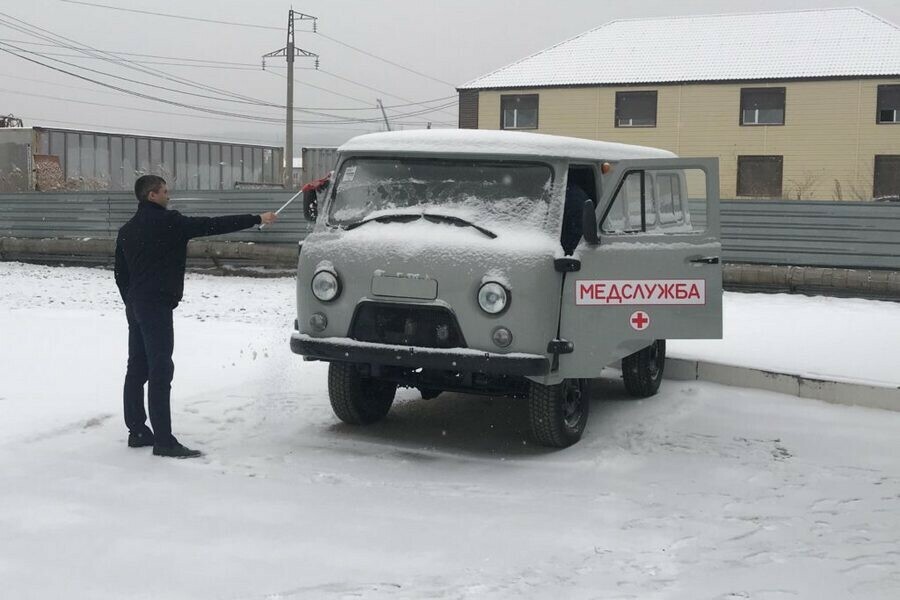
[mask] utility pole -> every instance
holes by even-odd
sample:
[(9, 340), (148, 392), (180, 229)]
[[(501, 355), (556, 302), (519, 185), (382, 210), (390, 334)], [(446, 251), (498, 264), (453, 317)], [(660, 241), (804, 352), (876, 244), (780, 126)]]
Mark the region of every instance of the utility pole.
[(293, 186), (293, 143), (294, 81), (294, 64), (296, 56), (315, 58), (315, 68), (319, 68), (319, 56), (314, 53), (295, 47), (295, 20), (313, 20), (313, 32), (316, 32), (317, 21), (316, 17), (297, 12), (290, 8), (288, 18), (287, 42), (284, 48), (263, 55), (263, 69), (265, 69), (265, 58), (286, 57), (287, 63), (287, 90), (286, 113), (286, 129), (284, 155), (284, 169), (283, 178), (284, 186), (290, 190)]
[(386, 115), (386, 113), (381, 99), (377, 99), (378, 106), (381, 110), (387, 131), (392, 131), (390, 124)]

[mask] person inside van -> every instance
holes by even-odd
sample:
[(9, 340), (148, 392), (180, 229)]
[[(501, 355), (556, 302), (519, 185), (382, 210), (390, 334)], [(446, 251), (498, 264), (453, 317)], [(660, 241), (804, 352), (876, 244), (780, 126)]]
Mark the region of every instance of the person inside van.
[(583, 207), (585, 202), (589, 197), (582, 188), (570, 178), (567, 184), (563, 215), (561, 243), (566, 255), (571, 255), (580, 241), (583, 233)]

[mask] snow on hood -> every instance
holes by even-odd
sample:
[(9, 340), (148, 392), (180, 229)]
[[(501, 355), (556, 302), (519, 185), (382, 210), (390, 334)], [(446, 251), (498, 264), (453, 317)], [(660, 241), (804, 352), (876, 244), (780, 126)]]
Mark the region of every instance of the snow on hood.
[(371, 222), (349, 231), (329, 229), (320, 230), (309, 237), (304, 245), (304, 254), (308, 250), (337, 264), (369, 262), (375, 256), (383, 263), (413, 262), (424, 266), (473, 265), (489, 266), (500, 265), (507, 269), (529, 268), (536, 264), (544, 264), (554, 256), (559, 248), (559, 239), (545, 232), (519, 229), (496, 229), (497, 238), (491, 238), (473, 228), (420, 220), (407, 223), (385, 223)]

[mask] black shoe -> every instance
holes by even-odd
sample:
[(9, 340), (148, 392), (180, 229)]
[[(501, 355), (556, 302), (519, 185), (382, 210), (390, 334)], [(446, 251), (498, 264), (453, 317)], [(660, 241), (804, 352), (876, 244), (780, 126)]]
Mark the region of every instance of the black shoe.
[(153, 455), (158, 456), (178, 458), (192, 458), (204, 456), (202, 452), (198, 450), (192, 450), (177, 442), (167, 446), (154, 445), (153, 451)]
[(135, 432), (130, 432), (128, 438), (128, 446), (132, 448), (138, 448), (152, 446), (154, 445), (154, 436), (151, 430), (146, 428), (143, 430), (139, 430)]

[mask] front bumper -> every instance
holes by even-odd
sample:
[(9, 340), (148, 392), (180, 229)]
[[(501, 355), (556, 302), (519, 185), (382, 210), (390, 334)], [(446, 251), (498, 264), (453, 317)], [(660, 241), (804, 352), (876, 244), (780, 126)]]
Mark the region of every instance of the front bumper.
[(421, 368), (525, 376), (545, 376), (550, 370), (550, 360), (542, 355), (520, 353), (500, 354), (468, 349), (446, 349), (400, 346), (363, 342), (345, 338), (316, 338), (296, 332), (291, 335), (290, 344), (292, 352), (314, 359), (410, 368)]

